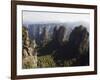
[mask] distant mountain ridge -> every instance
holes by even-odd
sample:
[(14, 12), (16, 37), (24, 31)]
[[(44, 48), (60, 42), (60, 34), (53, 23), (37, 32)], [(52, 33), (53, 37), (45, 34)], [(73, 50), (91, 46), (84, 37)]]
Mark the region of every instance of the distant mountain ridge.
[(27, 27), (30, 25), (35, 24), (40, 25), (38, 24), (42, 25), (45, 24), (43, 25), (47, 24), (45, 25), (49, 24), (48, 25), (52, 24), (61, 25), (66, 25), (68, 27), (72, 27), (72, 29), (77, 26), (82, 25), (87, 28), (88, 32), (89, 30), (89, 26), (90, 26), (88, 22), (82, 21), (70, 22), (61, 22), (53, 21), (51, 22), (33, 22), (35, 23), (28, 22), (24, 22), (23, 25)]
[[(30, 39), (33, 40), (35, 39), (37, 42), (37, 43), (41, 43), (39, 42), (43, 41), (43, 36), (46, 36), (48, 40), (52, 39), (53, 33), (54, 26), (55, 27), (57, 27), (57, 30), (60, 26), (64, 26), (66, 31), (65, 32), (64, 36), (64, 40), (68, 40), (69, 38), (69, 36), (73, 29), (78, 26), (81, 25), (85, 27), (86, 27), (86, 28), (89, 33), (89, 24), (85, 22), (80, 22), (82, 21), (78, 22), (65, 22), (67, 23), (63, 22), (43, 22), (33, 23), (29, 23), (25, 24), (25, 23), (22, 25), (28, 29)], [(44, 30), (43, 29), (45, 28), (45, 33)], [(44, 34), (42, 33), (44, 32)]]

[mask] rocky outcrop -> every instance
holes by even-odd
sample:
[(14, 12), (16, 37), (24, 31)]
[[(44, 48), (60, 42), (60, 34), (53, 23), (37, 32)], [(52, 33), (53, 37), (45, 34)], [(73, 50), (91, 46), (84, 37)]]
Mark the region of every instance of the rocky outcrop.
[(82, 65), (80, 66), (85, 65), (89, 65), (89, 34), (87, 30), (84, 26), (80, 25), (80, 26), (74, 28), (74, 29), (70, 35), (68, 45), (67, 44), (68, 48), (67, 46), (67, 51), (65, 51), (69, 53), (66, 55), (69, 55), (69, 58), (76, 58), (75, 66), (76, 65)]
[[(37, 44), (33, 41), (33, 42), (29, 39), (28, 30), (24, 27), (23, 26), (22, 36), (23, 34), (22, 40), (23, 38), (23, 42), (22, 55), (22, 64), (23, 68), (30, 68), (37, 67), (37, 53), (35, 49), (36, 45)], [(33, 47), (31, 45), (35, 45)], [(34, 42), (34, 44), (32, 43)]]
[(60, 26), (57, 30), (57, 27), (55, 25), (53, 32), (53, 41), (55, 41), (59, 43), (62, 43), (63, 41), (66, 29), (64, 26)]
[(43, 47), (48, 41), (48, 35), (46, 27), (44, 27), (41, 35), (41, 43)]
[(70, 35), (69, 39), (69, 43), (71, 47), (72, 48), (76, 50), (77, 50), (77, 52), (81, 54), (86, 54), (84, 53), (88, 52), (89, 44), (89, 34), (86, 28), (81, 25), (77, 27), (75, 27), (75, 28)]

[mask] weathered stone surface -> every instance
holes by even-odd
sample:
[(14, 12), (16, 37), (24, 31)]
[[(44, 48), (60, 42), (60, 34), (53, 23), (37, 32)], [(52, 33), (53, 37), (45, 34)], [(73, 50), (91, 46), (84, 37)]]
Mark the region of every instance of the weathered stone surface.
[[(30, 39), (29, 40), (29, 35), (27, 29), (23, 29), (23, 33), (22, 31), (23, 35), (23, 42), (22, 55), (23, 53), (22, 58), (22, 64), (23, 68), (32, 68), (37, 67), (37, 55), (35, 51), (36, 45), (36, 43), (32, 43)], [(32, 45), (35, 47), (30, 46)], [(25, 28), (24, 26), (23, 28)]]
[(23, 57), (27, 57), (28, 55), (27, 50), (25, 49), (23, 49)]

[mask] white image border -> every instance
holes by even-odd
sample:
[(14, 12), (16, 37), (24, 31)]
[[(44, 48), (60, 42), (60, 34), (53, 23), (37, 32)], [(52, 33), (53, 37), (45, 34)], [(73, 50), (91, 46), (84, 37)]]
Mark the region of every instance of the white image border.
[[(29, 6), (21, 5), (17, 5), (17, 25), (16, 23), (17, 27), (17, 75), (30, 75), (34, 74), (32, 75), (39, 74), (44, 74), (59, 73), (63, 73), (78, 72), (83, 72), (90, 71), (94, 71), (94, 32), (93, 34), (94, 30), (94, 10), (92, 9), (84, 9), (70, 8), (66, 8), (54, 7), (38, 6)], [(89, 44), (90, 48), (90, 52), (89, 50), (90, 54), (90, 58), (89, 56), (90, 61), (90, 65), (88, 66), (72, 67), (63, 67), (59, 68), (61, 67), (57, 68), (43, 68), (27, 69), (22, 69), (22, 10), (30, 10), (35, 11), (33, 10), (38, 11), (50, 11), (65, 12), (74, 12), (81, 13), (79, 12), (84, 13), (90, 13), (90, 36), (89, 34), (90, 42), (90, 46)]]

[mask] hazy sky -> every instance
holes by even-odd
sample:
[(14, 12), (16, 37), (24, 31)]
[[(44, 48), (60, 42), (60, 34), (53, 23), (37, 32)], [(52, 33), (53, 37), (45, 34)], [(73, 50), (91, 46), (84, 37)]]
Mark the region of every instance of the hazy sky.
[(28, 11), (24, 11), (22, 12), (23, 18), (23, 23), (27, 23), (25, 22), (29, 23), (33, 23), (44, 22), (76, 22), (81, 21), (88, 22), (89, 24), (90, 19), (89, 14), (84, 14), (80, 13), (82, 14), (76, 13), (64, 13), (50, 12), (42, 12)]

